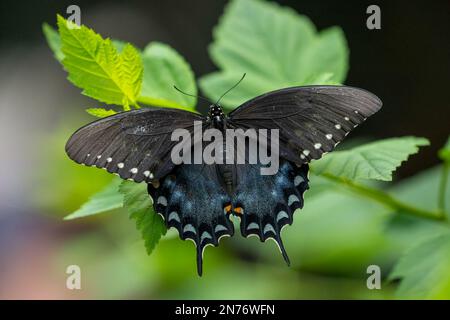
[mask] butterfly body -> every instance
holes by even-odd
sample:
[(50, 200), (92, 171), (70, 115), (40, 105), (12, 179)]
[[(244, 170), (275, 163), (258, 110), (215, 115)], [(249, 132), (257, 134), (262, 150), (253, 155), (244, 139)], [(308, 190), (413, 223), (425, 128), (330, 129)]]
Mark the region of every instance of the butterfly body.
[[(250, 100), (226, 115), (218, 104), (212, 104), (206, 117), (181, 110), (156, 108), (135, 110), (118, 114), (93, 122), (74, 133), (66, 145), (66, 151), (71, 159), (79, 163), (102, 168), (123, 178), (148, 183), (148, 192), (152, 199), (155, 211), (162, 216), (168, 228), (173, 227), (177, 229), (181, 239), (190, 239), (196, 244), (198, 273), (202, 274), (202, 261), (204, 248), (209, 245), (217, 246), (221, 237), (234, 235), (234, 227), (230, 217), (240, 218), (240, 231), (243, 236), (258, 236), (262, 242), (272, 238), (278, 245), (285, 260), (290, 263), (281, 239), (281, 231), (284, 226), (293, 223), (293, 215), (296, 210), (303, 207), (303, 194), (309, 187), (308, 176), (308, 163), (333, 149), (350, 131), (381, 108), (381, 101), (374, 95), (362, 89), (343, 86), (308, 86), (287, 88), (267, 93)], [(233, 145), (231, 151), (225, 143), (219, 152), (223, 159), (234, 159), (231, 163), (226, 161), (219, 163), (187, 163), (175, 164), (170, 154), (177, 142), (170, 138), (175, 129), (182, 129), (195, 136), (195, 121), (202, 123), (202, 129), (218, 129), (224, 136), (230, 130), (260, 130), (267, 133), (249, 138), (244, 145), (244, 163), (234, 162), (239, 147)], [(260, 161), (254, 162), (249, 161), (254, 150), (247, 148), (252, 139), (259, 143), (272, 137), (271, 130), (275, 130), (280, 138), (276, 141), (278, 166), (274, 174), (261, 174), (267, 165)], [(195, 142), (188, 140), (186, 147), (195, 149)], [(270, 154), (275, 150), (270, 143)], [(205, 141), (200, 143), (205, 148)]]
[(226, 117), (221, 106), (217, 104), (214, 104), (210, 106), (208, 114), (206, 119), (206, 123), (212, 123), (213, 127), (217, 129), (223, 131), (226, 129)]

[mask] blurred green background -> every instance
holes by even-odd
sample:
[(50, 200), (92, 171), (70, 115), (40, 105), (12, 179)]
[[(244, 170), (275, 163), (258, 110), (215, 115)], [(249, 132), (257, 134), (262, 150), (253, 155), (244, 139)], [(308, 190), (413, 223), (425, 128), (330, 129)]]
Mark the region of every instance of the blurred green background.
[[(92, 193), (101, 189), (113, 178), (104, 171), (79, 166), (68, 159), (64, 152), (64, 144), (73, 131), (93, 119), (83, 110), (98, 103), (86, 97), (65, 79), (66, 75), (45, 43), (41, 30), (43, 21), (54, 24), (56, 13), (65, 14), (69, 1), (45, 1), (33, 2), (3, 1), (0, 5), (0, 195), (0, 298), (51, 298), (74, 299), (80, 298), (197, 299), (314, 299), (387, 299), (394, 298), (397, 283), (387, 281), (386, 277), (403, 252), (419, 240), (446, 231), (446, 227), (439, 223), (396, 213), (374, 202), (336, 188), (323, 188), (323, 181), (313, 179), (305, 200), (305, 209), (296, 214), (293, 226), (284, 229), (283, 238), (292, 263), (290, 269), (286, 266), (273, 242), (261, 243), (255, 238), (243, 239), (239, 234), (223, 240), (219, 248), (206, 248), (203, 278), (196, 275), (193, 243), (180, 241), (176, 232), (170, 230), (151, 255), (147, 257), (140, 235), (124, 210), (71, 221), (62, 221), (63, 217), (79, 207)], [(384, 103), (382, 111), (351, 135), (353, 142), (405, 135), (429, 137), (432, 144), (413, 157), (397, 173), (394, 183), (380, 185), (405, 201), (426, 208), (435, 209), (440, 176), (436, 153), (448, 137), (450, 112), (446, 89), (450, 69), (448, 32), (450, 28), (448, 1), (382, 3), (382, 30), (369, 31), (365, 25), (367, 3), (363, 1), (278, 1), (311, 18), (319, 30), (336, 25), (343, 29), (350, 49), (350, 69), (345, 83), (368, 89), (380, 96)], [(101, 34), (129, 41), (142, 48), (151, 40), (168, 43), (184, 56), (198, 77), (216, 70), (206, 52), (212, 40), (212, 31), (227, 1), (199, 1), (185, 2), (171, 1), (77, 1), (82, 11), (82, 22)], [(66, 290), (66, 266), (78, 264), (82, 271), (82, 290)], [(374, 264), (381, 267), (383, 279), (382, 290), (367, 290), (367, 266)], [(450, 293), (446, 292), (439, 297), (449, 298)]]

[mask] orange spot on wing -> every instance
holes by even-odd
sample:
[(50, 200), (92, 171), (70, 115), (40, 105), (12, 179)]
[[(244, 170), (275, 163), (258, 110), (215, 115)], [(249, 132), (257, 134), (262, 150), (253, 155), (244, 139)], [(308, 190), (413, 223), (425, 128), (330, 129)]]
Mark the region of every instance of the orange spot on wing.
[(237, 207), (234, 209), (234, 213), (235, 212), (240, 215), (242, 214), (242, 208), (241, 207)]
[(228, 213), (230, 213), (232, 207), (231, 204), (226, 206), (225, 207), (225, 211)]

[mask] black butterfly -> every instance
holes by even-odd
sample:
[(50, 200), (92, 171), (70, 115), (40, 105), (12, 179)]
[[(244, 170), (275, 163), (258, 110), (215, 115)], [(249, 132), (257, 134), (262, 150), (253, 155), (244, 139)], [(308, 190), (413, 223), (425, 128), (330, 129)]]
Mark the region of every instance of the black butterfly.
[[(211, 104), (207, 117), (181, 110), (161, 108), (147, 108), (120, 113), (91, 123), (75, 132), (66, 144), (66, 153), (77, 163), (102, 168), (123, 178), (146, 183), (156, 211), (163, 217), (167, 227), (176, 227), (181, 239), (191, 239), (197, 245), (197, 273), (201, 276), (203, 251), (207, 245), (217, 246), (221, 237), (233, 235), (234, 229), (230, 215), (239, 217), (241, 234), (246, 237), (256, 235), (262, 240), (274, 239), (288, 265), (289, 261), (280, 236), (281, 230), (287, 224), (292, 225), (294, 210), (303, 207), (303, 194), (308, 188), (308, 163), (333, 149), (353, 129), (381, 108), (382, 103), (376, 96), (362, 89), (344, 86), (306, 86), (282, 89), (264, 94), (248, 101), (225, 116), (219, 104)], [(202, 121), (203, 128), (216, 128), (220, 130), (231, 128), (279, 129), (279, 171), (274, 175), (260, 175), (258, 164), (227, 165), (213, 164), (187, 164), (175, 165), (171, 159), (171, 150), (177, 142), (170, 139), (174, 129), (183, 128), (193, 133), (193, 121)]]

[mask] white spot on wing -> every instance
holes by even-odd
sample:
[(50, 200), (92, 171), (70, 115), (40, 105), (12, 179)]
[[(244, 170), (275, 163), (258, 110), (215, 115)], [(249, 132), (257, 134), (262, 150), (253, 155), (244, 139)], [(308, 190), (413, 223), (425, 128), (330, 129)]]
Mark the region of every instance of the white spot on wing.
[(147, 177), (150, 175), (150, 171), (146, 170), (148, 171), (144, 171), (143, 174), (146, 178)]
[(102, 156), (103, 155), (99, 155), (98, 154), (97, 159), (100, 159)]
[(326, 134), (326, 138), (329, 140), (331, 140), (333, 136), (332, 134)]
[(267, 223), (264, 228), (263, 232), (264, 234), (269, 232), (273, 232), (275, 235), (276, 233), (273, 227), (270, 223)]
[(300, 202), (299, 198), (295, 195), (294, 196), (293, 194), (289, 196), (288, 200), (288, 204), (289, 206), (296, 202)]
[(110, 157), (109, 157), (105, 160), (109, 163), (112, 162), (112, 158)]
[(135, 174), (139, 171), (138, 170), (137, 168), (134, 168), (130, 169), (130, 172), (133, 174)]
[(335, 127), (336, 129), (340, 130), (341, 129), (341, 125), (340, 124), (336, 124)]
[(302, 153), (300, 156), (301, 159), (305, 159), (305, 157)]
[(350, 120), (349, 117), (344, 117), (345, 120), (348, 121)]
[(159, 196), (157, 200), (157, 204), (160, 204), (164, 206), (167, 206), (167, 199), (163, 196)]
[(314, 143), (314, 148), (316, 149), (320, 149), (322, 145), (320, 143), (316, 143), (315, 145)]
[(296, 187), (300, 185), (300, 183), (304, 182), (305, 181), (303, 177), (299, 175), (297, 175), (294, 180), (294, 184)]
[(218, 224), (215, 228), (215, 233), (222, 231), (228, 231), (228, 229), (224, 226), (220, 224)]
[(189, 224), (185, 225), (183, 229), (183, 233), (190, 232), (194, 233), (195, 235), (196, 233), (196, 231), (192, 224)]
[(277, 215), (277, 217), (276, 221), (278, 222), (282, 219), (285, 218), (289, 218), (288, 214), (284, 211), (280, 211)]
[(124, 163), (120, 162), (122, 163), (119, 163), (117, 164), (118, 168), (123, 168), (124, 167)]
[(247, 226), (247, 230), (254, 229), (259, 229), (259, 225), (257, 223), (253, 222), (252, 222)]
[(169, 221), (174, 220), (180, 223), (180, 219), (178, 213), (174, 211), (170, 213), (168, 217), (168, 221), (171, 222)]
[(305, 149), (304, 151), (303, 149), (303, 153), (306, 157), (307, 156), (310, 154), (310, 151)]
[(205, 231), (204, 231), (201, 236), (200, 241), (200, 243), (204, 241), (202, 240), (208, 239), (212, 239), (212, 237), (209, 232)]

